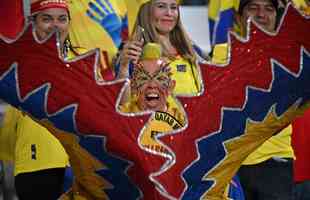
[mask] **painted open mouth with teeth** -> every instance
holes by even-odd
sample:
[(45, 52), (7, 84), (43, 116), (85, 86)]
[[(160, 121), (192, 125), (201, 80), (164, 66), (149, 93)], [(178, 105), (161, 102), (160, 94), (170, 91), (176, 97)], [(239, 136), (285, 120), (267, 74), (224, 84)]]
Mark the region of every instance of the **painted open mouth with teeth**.
[(160, 98), (159, 94), (155, 93), (150, 93), (145, 95), (145, 99), (148, 101), (155, 101), (160, 99)]

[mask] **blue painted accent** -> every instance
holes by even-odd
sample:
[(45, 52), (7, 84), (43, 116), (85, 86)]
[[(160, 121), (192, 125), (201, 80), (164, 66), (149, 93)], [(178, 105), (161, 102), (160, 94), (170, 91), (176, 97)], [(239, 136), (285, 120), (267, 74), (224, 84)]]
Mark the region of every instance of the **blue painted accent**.
[(71, 188), (73, 184), (74, 178), (74, 173), (72, 167), (66, 167), (64, 179), (63, 186), (63, 193), (68, 192)]
[(128, 14), (126, 14), (122, 19), (122, 28), (120, 29), (124, 30), (127, 29), (128, 31)]
[(73, 106), (69, 107), (68, 107), (61, 112), (60, 111), (57, 115), (49, 117), (48, 119), (59, 129), (67, 131), (67, 132), (76, 133), (76, 130), (74, 126), (74, 120), (75, 118), (74, 113), (76, 108)]
[[(2, 79), (0, 79), (0, 85), (1, 99), (2, 99), (7, 102), (10, 102), (11, 105), (18, 107), (20, 103), (20, 101), (16, 91), (17, 85), (17, 81), (15, 77), (16, 71), (17, 70), (16, 67), (18, 66), (14, 66), (10, 68), (7, 73), (6, 76), (2, 77)], [(16, 88), (14, 89), (12, 91), (12, 88)]]
[(131, 181), (126, 173), (127, 168), (131, 165), (129, 162), (119, 159), (108, 154), (105, 149), (105, 138), (94, 137), (80, 136), (80, 145), (84, 148), (95, 157), (103, 163), (108, 168), (97, 171), (98, 176), (99, 175), (112, 184), (112, 189), (106, 189), (105, 191), (110, 199), (124, 199), (133, 200), (137, 199), (140, 195), (139, 190)]
[(121, 43), (121, 33), (122, 23), (118, 16), (115, 14), (109, 14), (111, 15), (107, 15), (105, 19), (101, 21), (101, 26), (105, 28), (105, 29), (109, 34), (113, 41), (116, 47), (120, 47), (119, 46)]
[[(106, 190), (106, 192), (111, 199), (124, 199), (133, 200), (137, 199), (140, 195), (139, 189), (131, 182), (126, 172), (127, 169), (130, 165), (129, 161), (125, 161), (112, 156), (105, 150), (104, 141), (102, 137), (95, 137), (76, 135), (79, 137), (81, 146), (97, 159), (103, 163), (108, 168), (97, 171), (97, 173), (112, 184), (114, 188)], [(25, 111), (30, 113), (38, 119), (47, 119), (53, 123), (58, 128), (72, 133), (76, 133), (73, 123), (75, 109), (74, 105), (68, 107), (56, 115), (48, 118), (44, 108), (45, 97), (48, 91), (48, 85), (43, 86), (27, 98), (23, 102), (18, 98), (17, 91), (17, 81), (15, 77), (18, 68), (14, 65), (0, 81), (0, 98), (1, 98), (15, 106), (20, 107)]]
[(215, 29), (216, 21), (210, 18), (209, 19), (209, 30), (210, 44), (213, 45), (212, 42), (213, 41), (215, 40), (213, 39), (215, 34), (214, 33)]
[(232, 8), (220, 12), (220, 13), (219, 17), (217, 21), (212, 20), (214, 19), (209, 19), (209, 25), (210, 37), (211, 45), (226, 43), (227, 43), (228, 39), (228, 31), (233, 27), (234, 21), (234, 9)]
[[(113, 41), (115, 46), (118, 48), (120, 45), (122, 40), (121, 37), (121, 33), (123, 25), (123, 21), (122, 21), (121, 17), (118, 16), (109, 0), (96, 0), (97, 4), (90, 2), (88, 4), (89, 8), (86, 12), (86, 15), (92, 20), (101, 26), (109, 35)], [(94, 14), (92, 13), (96, 13), (96, 15)], [(105, 6), (107, 5), (108, 7)]]
[(132, 61), (130, 61), (129, 64), (129, 76), (131, 79), (134, 69), (134, 65)]
[[(48, 89), (48, 85), (45, 85), (26, 99), (23, 104), (23, 109), (26, 110), (32, 110), (30, 109), (34, 106), (32, 105), (39, 105), (43, 104), (44, 105), (45, 98), (45, 94), (46, 94)], [(31, 115), (38, 119), (42, 119), (46, 117), (45, 112), (43, 105), (42, 107), (38, 107)]]
[(240, 181), (238, 176), (236, 175), (235, 175), (232, 180), (234, 183), (235, 184), (230, 184), (229, 188), (228, 197), (232, 199), (233, 200), (246, 200), (245, 197)]
[(16, 107), (20, 107), (25, 111), (30, 113), (39, 120), (46, 119), (54, 123), (55, 127), (72, 133), (76, 133), (76, 130), (74, 128), (74, 122), (73, 113), (76, 111), (74, 106), (69, 107), (61, 112), (54, 116), (48, 117), (45, 111), (45, 94), (47, 94), (48, 86), (41, 86), (41, 88), (34, 92), (22, 101), (18, 96), (17, 79), (16, 81), (15, 75), (17, 72), (17, 66), (15, 66), (10, 68), (9, 72), (0, 81), (0, 97), (7, 102)]
[[(271, 107), (276, 103), (277, 103), (275, 111), (278, 116), (280, 116), (292, 105), (300, 98), (303, 98), (305, 101), (310, 99), (310, 88), (306, 88), (302, 86), (310, 85), (310, 57), (304, 53), (303, 58), (304, 68), (299, 77), (295, 77), (287, 72), (276, 63), (274, 65), (274, 75), (275, 79), (270, 92), (266, 92), (253, 89), (248, 89), (248, 101), (243, 111), (225, 110), (223, 114), (222, 130), (216, 134), (201, 140), (198, 143), (198, 149), (200, 156), (200, 160), (196, 161), (184, 172), (183, 176), (186, 181), (188, 188), (184, 194), (183, 199), (189, 200), (198, 199), (207, 191), (214, 182), (215, 181), (202, 181), (202, 177), (220, 162), (226, 154), (225, 152), (223, 143), (228, 140), (238, 137), (244, 133), (246, 124), (246, 119), (250, 119), (259, 122), (263, 121)], [(296, 86), (300, 86), (299, 89), (296, 90)]]

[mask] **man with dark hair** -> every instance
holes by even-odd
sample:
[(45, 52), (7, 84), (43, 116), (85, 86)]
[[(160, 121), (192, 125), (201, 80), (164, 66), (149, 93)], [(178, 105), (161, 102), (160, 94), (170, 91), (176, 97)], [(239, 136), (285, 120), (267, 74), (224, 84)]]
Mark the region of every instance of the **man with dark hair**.
[(278, 4), (278, 0), (241, 0), (240, 2), (239, 9), (238, 11), (241, 16), (241, 25), (246, 28), (247, 21), (250, 17), (260, 26), (267, 31), (272, 32), (274, 32), (276, 28), (277, 16)]
[[(293, 190), (294, 186), (293, 177), (293, 160), (294, 154), (291, 145), (291, 125), (278, 134), (270, 138), (255, 151), (247, 157), (239, 171), (240, 180), (245, 193), (246, 200), (293, 200)], [(278, 7), (278, 0), (241, 0), (239, 10), (242, 32), (246, 33), (246, 27), (248, 19), (250, 18), (264, 30), (270, 32), (275, 32), (277, 23)]]
[[(250, 3), (253, 3), (251, 4), (256, 3), (250, 0), (241, 0), (239, 6), (239, 11), (240, 15), (241, 13), (244, 9), (244, 7)], [(269, 0), (269, 2), (275, 7), (273, 8), (277, 8), (279, 4), (280, 3), (276, 0)]]

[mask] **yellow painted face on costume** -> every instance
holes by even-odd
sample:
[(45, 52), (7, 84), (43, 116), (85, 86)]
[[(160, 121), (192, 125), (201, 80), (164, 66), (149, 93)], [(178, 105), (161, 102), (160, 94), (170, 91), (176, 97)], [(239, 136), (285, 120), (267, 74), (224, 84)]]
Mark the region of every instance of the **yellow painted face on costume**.
[(153, 43), (147, 43), (144, 47), (142, 56), (139, 62), (135, 65), (131, 80), (131, 87), (132, 93), (136, 96), (137, 100), (137, 104), (140, 110), (151, 110), (156, 111), (165, 110), (167, 103), (167, 97), (171, 94), (173, 90), (175, 85), (175, 81), (171, 79), (171, 72), (169, 67), (167, 63), (161, 59), (161, 48), (159, 44)]
[(159, 69), (151, 71), (147, 69), (146, 64), (150, 65), (152, 63), (144, 62), (143, 61), (138, 63), (135, 67), (132, 77), (131, 82), (132, 80), (132, 87), (138, 90), (143, 86), (148, 83), (153, 81), (157, 83), (155, 84), (165, 90), (169, 89), (169, 87), (171, 83), (171, 74), (170, 69), (167, 64), (155, 63), (154, 64), (159, 66)]
[(155, 81), (157, 81), (159, 85), (165, 88), (168, 88), (171, 80), (170, 76), (171, 76), (170, 68), (168, 67), (168, 63), (167, 63), (161, 59), (161, 54), (162, 54), (160, 45), (156, 43), (147, 43), (143, 48), (143, 52), (141, 57), (138, 63), (134, 68), (134, 69), (131, 82), (132, 82), (132, 86), (134, 89), (138, 89), (142, 86), (148, 82)]
[[(131, 87), (134, 94), (136, 94), (137, 100), (137, 104), (139, 109), (143, 110), (164, 111), (166, 107), (167, 103), (167, 99), (168, 95), (172, 93), (173, 87), (173, 82), (170, 77), (171, 76), (170, 69), (166, 64), (160, 64), (155, 62), (157, 61), (152, 61), (153, 63), (152, 67), (145, 67), (146, 65), (150, 65), (151, 63), (142, 61), (136, 65), (133, 73), (133, 77), (131, 81)], [(148, 69), (150, 69), (155, 66), (156, 64), (158, 69), (149, 71)]]

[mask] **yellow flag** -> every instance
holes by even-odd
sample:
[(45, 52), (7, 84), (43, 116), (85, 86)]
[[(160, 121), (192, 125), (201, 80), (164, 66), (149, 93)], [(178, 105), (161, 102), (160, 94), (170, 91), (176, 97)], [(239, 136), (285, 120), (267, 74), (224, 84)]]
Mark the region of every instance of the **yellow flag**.
[(71, 18), (70, 39), (73, 45), (74, 46), (84, 48), (87, 50), (90, 50), (95, 48), (99, 48), (103, 51), (107, 51), (109, 60), (110, 62), (112, 58), (116, 54), (118, 46), (121, 41), (121, 29), (123, 25), (126, 14), (126, 6), (123, 0), (72, 0), (69, 5)]
[(294, 4), (295, 4), (297, 8), (305, 9), (307, 6), (306, 0), (292, 0)]

